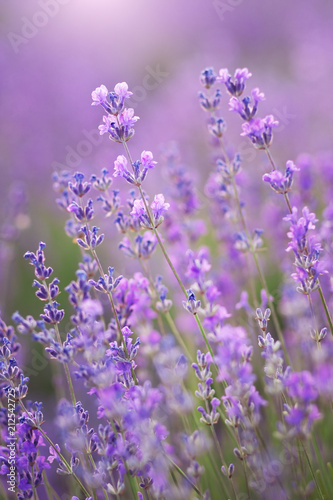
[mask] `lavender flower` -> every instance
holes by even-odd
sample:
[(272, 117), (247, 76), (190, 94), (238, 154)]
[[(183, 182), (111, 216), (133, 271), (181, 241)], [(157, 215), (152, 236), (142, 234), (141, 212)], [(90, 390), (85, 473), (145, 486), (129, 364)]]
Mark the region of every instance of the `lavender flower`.
[(293, 180), (293, 175), (295, 171), (300, 171), (292, 161), (287, 161), (286, 166), (286, 170), (285, 174), (278, 170), (273, 170), (272, 172), (264, 174), (263, 179), (264, 181), (269, 183), (273, 190), (280, 194), (286, 194), (291, 188)]
[(296, 273), (292, 274), (293, 279), (299, 283), (297, 290), (302, 293), (307, 295), (319, 288), (319, 276), (326, 272), (319, 261), (319, 256), (322, 250), (321, 246), (314, 236), (309, 236), (308, 232), (315, 229), (315, 223), (317, 220), (314, 213), (311, 213), (307, 207), (302, 208), (302, 217), (298, 218), (298, 211), (296, 207), (292, 207), (292, 212), (283, 219), (291, 223), (290, 229), (287, 234), (290, 239), (288, 246), (287, 251), (293, 251), (295, 256)]
[(293, 405), (285, 404), (284, 407), (285, 419), (291, 430), (291, 435), (299, 437), (302, 439), (309, 439), (313, 424), (317, 420), (321, 418), (321, 415), (317, 407), (314, 403), (318, 394), (315, 386), (315, 382), (310, 372), (304, 371), (290, 374), (286, 382), (288, 392), (293, 401)]
[(228, 92), (233, 96), (240, 96), (243, 92), (245, 88), (245, 83), (252, 75), (247, 68), (236, 69), (234, 75), (234, 81), (232, 81), (231, 76), (228, 71), (228, 69), (224, 68), (219, 71), (219, 76), (217, 77), (217, 81), (225, 84)]
[(264, 93), (260, 92), (258, 88), (254, 88), (251, 93), (253, 98), (247, 97), (243, 98), (240, 102), (236, 97), (232, 96), (229, 102), (229, 107), (230, 111), (233, 111), (239, 113), (242, 119), (248, 121), (254, 118), (256, 114), (259, 102), (263, 101), (265, 98)]
[(274, 119), (273, 115), (269, 115), (262, 119), (258, 118), (254, 118), (247, 122), (242, 125), (243, 133), (242, 131), (241, 136), (245, 136), (249, 137), (249, 138), (256, 149), (264, 149), (269, 148), (272, 142), (273, 138), (273, 128), (278, 126), (278, 121)]
[(200, 76), (200, 80), (203, 86), (208, 89), (215, 83), (217, 76), (214, 71), (213, 68), (208, 68), (203, 71), (202, 72)]
[[(159, 194), (155, 195), (154, 199), (150, 206), (151, 206), (154, 226), (156, 228), (162, 223), (164, 219), (164, 215), (170, 207), (170, 204), (165, 202), (164, 194)], [(146, 211), (145, 205), (142, 199), (138, 199), (134, 201), (133, 208), (131, 214), (135, 220), (139, 221), (142, 226), (152, 230), (152, 226), (150, 218)]]

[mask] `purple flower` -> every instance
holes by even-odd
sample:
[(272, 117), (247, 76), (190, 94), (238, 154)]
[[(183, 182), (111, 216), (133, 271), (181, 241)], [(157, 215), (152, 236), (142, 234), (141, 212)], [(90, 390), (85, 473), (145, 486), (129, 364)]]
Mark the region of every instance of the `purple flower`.
[(295, 372), (290, 374), (286, 381), (289, 396), (292, 398), (292, 405), (286, 404), (284, 406), (286, 416), (285, 417), (286, 422), (291, 426), (291, 429), (294, 436), (298, 436), (304, 439), (309, 439), (311, 435), (311, 430), (314, 422), (322, 417), (317, 407), (313, 402), (317, 398), (318, 394), (317, 388), (315, 386), (316, 382), (311, 373), (307, 371), (303, 371), (301, 372)]
[(243, 92), (245, 88), (245, 84), (246, 80), (250, 78), (252, 75), (247, 68), (240, 69), (236, 69), (234, 75), (234, 81), (231, 80), (231, 76), (226, 68), (219, 70), (219, 76), (217, 77), (217, 81), (225, 84), (228, 92), (233, 96), (240, 96)]
[(195, 280), (200, 290), (203, 291), (205, 290), (206, 274), (211, 270), (211, 265), (208, 260), (209, 258), (209, 253), (207, 248), (202, 248), (195, 254), (191, 249), (187, 250), (186, 255), (188, 259), (188, 265), (186, 271), (186, 276)]
[(130, 214), (135, 218), (133, 219), (140, 219), (146, 212), (143, 200), (142, 199), (138, 199), (134, 201), (132, 212), (131, 210)]
[(220, 103), (221, 93), (219, 89), (217, 89), (214, 96), (211, 98), (207, 97), (203, 92), (199, 92), (199, 97), (200, 103), (202, 107), (205, 111), (209, 111), (210, 113), (214, 113), (217, 109)]
[(138, 116), (134, 116), (134, 110), (131, 108), (121, 108), (120, 112), (118, 111), (113, 114), (117, 115), (116, 123), (112, 116), (108, 121), (106, 117), (106, 121), (105, 126), (100, 126), (100, 133), (106, 133), (103, 131), (108, 131), (110, 135), (110, 139), (116, 142), (122, 143), (126, 142), (133, 136), (135, 132), (133, 127), (134, 123), (140, 118)]
[(101, 104), (106, 103), (108, 94), (108, 90), (105, 85), (101, 85), (101, 86), (97, 88), (93, 91), (91, 95), (93, 100), (92, 105), (97, 105)]
[(316, 241), (315, 237), (309, 237), (308, 232), (315, 228), (315, 223), (317, 220), (314, 213), (310, 213), (309, 209), (305, 206), (302, 210), (302, 217), (298, 218), (298, 211), (296, 207), (292, 207), (292, 213), (287, 215), (284, 220), (292, 222), (290, 228), (287, 234), (291, 241), (289, 243), (286, 251), (293, 250), (295, 257), (296, 273), (293, 273), (292, 277), (301, 284), (296, 290), (304, 294), (308, 294), (316, 290), (319, 286), (319, 282), (318, 277), (322, 274), (326, 273), (323, 264), (319, 263), (319, 256), (322, 250), (320, 243)]
[(214, 71), (213, 68), (208, 68), (204, 70), (203, 70), (200, 76), (200, 81), (205, 88), (208, 89), (215, 83), (217, 76)]
[(309, 371), (303, 371), (301, 372), (297, 372), (291, 373), (286, 383), (288, 390), (289, 394), (295, 401), (306, 405), (315, 400), (318, 394), (318, 393), (315, 387), (315, 381), (312, 375)]
[(100, 131), (100, 135), (102, 135), (106, 133), (110, 133), (110, 128), (114, 121), (114, 117), (109, 115), (105, 116), (103, 116), (103, 121), (104, 123), (98, 127), (99, 131)]
[(165, 202), (165, 199), (163, 194), (156, 194), (153, 201), (151, 204), (152, 211), (156, 222), (158, 224), (160, 220), (163, 216), (168, 210), (170, 206), (170, 204)]
[[(116, 289), (123, 278), (122, 274), (115, 279), (114, 278), (113, 276), (114, 272), (114, 267), (109, 266), (108, 269), (108, 274), (104, 274), (104, 277), (100, 276), (97, 283), (92, 278), (89, 282), (96, 290), (107, 293), (112, 292)], [(95, 310), (96, 312), (96, 307)]]
[[(50, 456), (47, 458), (48, 462), (52, 464), (54, 460), (58, 461), (59, 463), (60, 459), (58, 454), (54, 449), (54, 448), (50, 446), (49, 448)], [(55, 444), (55, 448), (60, 452), (60, 448), (58, 444)]]
[(80, 307), (81, 307), (82, 312), (86, 314), (87, 316), (94, 317), (101, 316), (103, 313), (103, 308), (101, 303), (97, 300), (92, 299), (88, 298), (88, 299), (83, 300)]
[(128, 85), (126, 82), (122, 82), (115, 85), (114, 90), (115, 93), (120, 97), (124, 99), (127, 98), (131, 97), (133, 94), (132, 92), (128, 91)]
[(258, 88), (256, 88), (251, 91), (252, 97), (252, 101), (250, 97), (246, 97), (239, 101), (235, 96), (231, 97), (230, 102), (229, 100), (230, 111), (238, 112), (242, 118), (247, 121), (253, 119), (257, 111), (258, 103), (264, 100), (265, 98), (264, 94), (260, 92)]
[(89, 192), (89, 191), (91, 187), (91, 183), (87, 182), (84, 182), (84, 174), (80, 172), (76, 172), (73, 176), (75, 180), (75, 182), (68, 182), (68, 188), (77, 196), (81, 198), (82, 197)]
[(241, 136), (248, 136), (251, 141), (256, 149), (264, 149), (270, 146), (273, 138), (273, 134), (272, 129), (278, 126), (279, 122), (274, 119), (273, 115), (269, 115), (262, 119), (258, 118), (254, 118), (247, 122), (242, 125), (243, 133), (242, 131)]
[(280, 194), (286, 194), (291, 188), (293, 180), (293, 176), (294, 172), (301, 170), (291, 161), (287, 161), (286, 166), (286, 170), (285, 174), (278, 170), (273, 170), (272, 172), (264, 174), (263, 178), (262, 176), (263, 181), (268, 182), (273, 190)]
[(157, 163), (156, 161), (153, 161), (153, 154), (149, 151), (143, 151), (141, 154), (141, 162), (143, 167), (146, 168), (150, 169), (154, 168)]
[(138, 116), (134, 116), (134, 109), (130, 108), (125, 108), (120, 114), (119, 116), (119, 120), (120, 124), (129, 129), (133, 127), (133, 126), (139, 118)]
[(114, 161), (114, 177), (127, 175), (129, 172), (127, 166), (128, 163), (126, 158), (124, 155), (120, 155), (116, 158), (118, 159)]
[(189, 312), (194, 315), (196, 315), (198, 310), (199, 310), (201, 303), (201, 301), (196, 299), (194, 292), (190, 289), (188, 290), (187, 291), (188, 299), (187, 301), (183, 301), (183, 307)]
[(42, 280), (48, 279), (54, 270), (50, 267), (47, 268), (44, 264), (45, 260), (44, 249), (46, 244), (40, 241), (39, 248), (35, 254), (32, 252), (25, 252), (24, 258), (30, 260), (30, 264), (35, 267), (35, 276)]

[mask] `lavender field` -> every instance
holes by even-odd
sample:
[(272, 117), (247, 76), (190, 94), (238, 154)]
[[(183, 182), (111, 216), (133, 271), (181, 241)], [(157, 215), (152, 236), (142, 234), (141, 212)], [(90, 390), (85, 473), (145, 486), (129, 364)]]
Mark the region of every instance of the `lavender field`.
[(91, 500), (210, 500), (329, 500), (333, 498), (333, 172), (331, 83), (333, 76), (332, 4), (327, 1), (281, 2), (252, 0), (117, 1), (35, 0), (3, 4), (1, 19), (1, 79), (0, 286), (0, 499)]

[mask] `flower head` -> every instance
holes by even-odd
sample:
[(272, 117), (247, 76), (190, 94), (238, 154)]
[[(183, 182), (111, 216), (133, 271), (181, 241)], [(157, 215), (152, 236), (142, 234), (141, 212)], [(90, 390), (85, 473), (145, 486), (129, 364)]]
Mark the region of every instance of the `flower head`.
[(170, 204), (165, 202), (165, 199), (163, 194), (157, 194), (159, 195), (155, 195), (154, 200), (151, 204), (151, 206), (155, 220), (158, 221), (165, 213), (169, 208)]
[(130, 97), (134, 94), (128, 90), (128, 85), (126, 82), (122, 82), (115, 85), (114, 90), (115, 93), (120, 97), (125, 99)]
[(125, 156), (123, 155), (119, 155), (115, 161), (114, 164), (114, 177), (121, 176), (123, 176), (128, 173), (127, 164), (127, 160)]
[(258, 118), (254, 118), (247, 122), (242, 125), (243, 133), (242, 131), (241, 136), (248, 136), (251, 141), (256, 149), (264, 149), (270, 146), (272, 142), (273, 136), (273, 128), (278, 126), (279, 122), (274, 119), (273, 115), (269, 115), (262, 119)]
[(250, 78), (252, 75), (247, 68), (236, 69), (234, 74), (234, 78), (233, 82), (227, 68), (219, 70), (219, 76), (217, 77), (217, 81), (225, 84), (228, 92), (233, 96), (240, 96), (243, 92), (245, 88), (245, 84), (246, 80)]
[(130, 214), (136, 219), (139, 219), (146, 211), (145, 212), (145, 207), (142, 199), (138, 199), (134, 201), (133, 208)]
[(97, 105), (102, 104), (107, 102), (108, 90), (105, 85), (101, 85), (101, 86), (96, 88), (92, 93), (91, 95), (93, 100), (92, 105)]
[(146, 168), (150, 169), (154, 168), (157, 163), (156, 161), (153, 161), (153, 154), (149, 151), (142, 151), (141, 156), (141, 162), (143, 167)]
[(286, 194), (291, 188), (293, 180), (293, 175), (295, 171), (300, 171), (292, 161), (287, 161), (285, 174), (278, 170), (273, 170), (272, 172), (264, 174), (263, 181), (268, 182), (273, 190), (280, 194)]

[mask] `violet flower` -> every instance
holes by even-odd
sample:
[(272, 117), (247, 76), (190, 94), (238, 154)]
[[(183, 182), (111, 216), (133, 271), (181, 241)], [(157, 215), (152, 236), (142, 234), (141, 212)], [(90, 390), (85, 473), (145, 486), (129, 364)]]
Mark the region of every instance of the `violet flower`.
[(245, 88), (245, 83), (252, 75), (247, 68), (236, 69), (234, 75), (234, 79), (232, 82), (231, 76), (228, 71), (228, 69), (224, 68), (219, 71), (219, 76), (217, 77), (217, 81), (225, 84), (228, 92), (233, 96), (240, 96), (243, 92)]
[(307, 295), (318, 289), (319, 285), (319, 276), (326, 273), (322, 265), (319, 261), (319, 257), (322, 250), (321, 244), (316, 240), (315, 236), (309, 236), (308, 233), (315, 228), (315, 223), (317, 220), (314, 213), (310, 213), (309, 209), (305, 206), (302, 210), (302, 216), (299, 218), (297, 207), (292, 207), (292, 213), (287, 215), (284, 220), (291, 223), (289, 231), (287, 234), (290, 240), (286, 251), (293, 251), (295, 256), (296, 273), (292, 274), (293, 279), (299, 283), (297, 291)]
[(286, 166), (286, 170), (285, 174), (278, 170), (273, 170), (272, 172), (264, 174), (263, 181), (268, 182), (274, 191), (280, 194), (285, 194), (290, 191), (292, 185), (294, 172), (301, 170), (291, 161), (287, 161)]
[(245, 136), (249, 137), (249, 138), (256, 149), (264, 149), (269, 148), (271, 144), (273, 139), (273, 128), (278, 126), (279, 122), (271, 115), (267, 115), (264, 119), (257, 118), (253, 118), (249, 121), (242, 124), (243, 131), (240, 136)]

